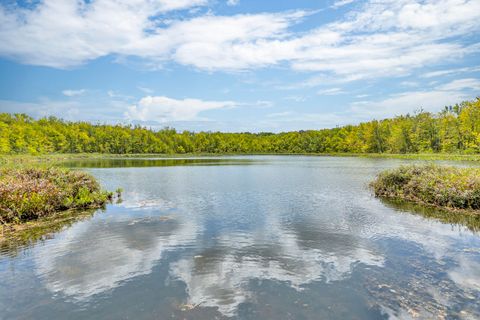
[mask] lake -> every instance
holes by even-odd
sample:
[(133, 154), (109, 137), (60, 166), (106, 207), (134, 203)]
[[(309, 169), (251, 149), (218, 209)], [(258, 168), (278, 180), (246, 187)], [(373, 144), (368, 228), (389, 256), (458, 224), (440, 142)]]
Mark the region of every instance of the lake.
[(373, 197), (367, 186), (379, 171), (408, 162), (399, 160), (337, 157), (265, 156), (176, 159), (116, 159), (67, 162), (63, 165), (89, 171), (109, 190), (124, 188), (123, 202), (111, 204), (88, 217), (30, 243), (2, 249), (0, 256), (0, 319), (165, 319), (297, 319), (480, 318), (480, 250), (479, 219), (441, 218), (438, 212), (414, 206), (386, 202)]

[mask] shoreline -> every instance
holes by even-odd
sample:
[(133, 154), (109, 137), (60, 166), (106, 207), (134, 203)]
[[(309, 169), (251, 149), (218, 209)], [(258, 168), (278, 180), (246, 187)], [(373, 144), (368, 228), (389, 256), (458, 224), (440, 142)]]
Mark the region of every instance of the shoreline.
[(182, 159), (205, 158), (233, 157), (262, 156), (294, 156), (329, 157), (351, 157), (379, 159), (425, 160), (426, 161), (457, 161), (480, 162), (480, 154), (431, 153), (426, 153), (416, 154), (412, 153), (404, 154), (374, 153), (195, 153), (173, 154), (146, 153), (144, 154), (121, 154), (99, 153), (54, 153), (52, 154), (31, 155), (23, 154), (0, 155), (0, 166), (17, 165), (22, 165), (31, 163), (40, 164), (46, 164), (56, 162), (79, 160), (112, 159), (139, 159), (143, 158), (160, 159)]

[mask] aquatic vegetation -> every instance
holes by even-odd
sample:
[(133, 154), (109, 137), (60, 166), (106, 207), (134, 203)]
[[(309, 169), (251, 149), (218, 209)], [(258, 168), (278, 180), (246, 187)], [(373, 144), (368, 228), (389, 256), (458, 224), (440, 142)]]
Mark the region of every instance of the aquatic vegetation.
[(17, 255), (20, 251), (29, 246), (34, 245), (38, 241), (42, 241), (50, 239), (54, 237), (56, 233), (73, 225), (74, 223), (91, 218), (98, 210), (93, 208), (94, 209), (78, 210), (70, 210), (54, 213), (44, 217), (18, 224), (9, 224), (3, 228), (2, 232), (0, 235), (0, 255), (7, 255), (13, 257)]
[(53, 214), (53, 213), (70, 209), (77, 209), (98, 208), (113, 198), (113, 193), (102, 190), (93, 176), (83, 172), (57, 168), (32, 168), (6, 168), (0, 169), (0, 222), (4, 224), (24, 222)]
[(420, 166), (416, 165), (404, 166), (391, 170), (384, 171), (378, 175), (376, 179), (370, 184), (376, 196), (384, 197), (394, 199), (399, 199), (417, 202), (453, 210), (470, 210), (475, 211), (480, 210), (480, 168), (464, 168), (440, 166), (431, 164)]

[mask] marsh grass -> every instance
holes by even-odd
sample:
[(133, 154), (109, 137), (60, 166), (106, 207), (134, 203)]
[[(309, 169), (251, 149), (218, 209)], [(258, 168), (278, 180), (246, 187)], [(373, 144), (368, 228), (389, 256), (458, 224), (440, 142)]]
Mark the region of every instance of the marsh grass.
[(0, 169), (0, 221), (3, 225), (28, 221), (51, 215), (54, 213), (71, 209), (84, 209), (100, 207), (113, 198), (113, 193), (101, 190), (100, 186), (93, 176), (83, 172), (51, 167), (10, 167)]
[(413, 165), (403, 166), (395, 169), (382, 172), (377, 177), (370, 185), (376, 196), (394, 199), (398, 199), (416, 202), (444, 208), (450, 210), (464, 210), (471, 211), (476, 213), (480, 213), (480, 168), (465, 168), (441, 166), (431, 164), (427, 165)]

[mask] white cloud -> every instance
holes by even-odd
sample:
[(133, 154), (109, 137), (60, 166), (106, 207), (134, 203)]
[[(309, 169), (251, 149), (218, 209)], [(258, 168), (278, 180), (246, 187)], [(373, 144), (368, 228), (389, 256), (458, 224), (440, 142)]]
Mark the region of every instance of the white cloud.
[(235, 6), (239, 4), (240, 0), (227, 0), (227, 5), (230, 6)]
[(62, 68), (75, 66), (90, 60), (110, 54), (130, 54), (133, 48), (141, 48), (140, 42), (148, 37), (148, 30), (156, 28), (150, 17), (173, 10), (186, 9), (192, 7), (206, 4), (206, 0), (154, 0), (150, 1), (140, 0), (129, 1), (125, 0), (98, 0), (87, 3), (82, 1), (68, 1), (46, 0), (41, 2), (32, 9), (26, 9), (18, 7), (12, 9), (0, 4), (0, 40), (2, 44), (0, 51), (1, 55), (14, 58), (24, 63)]
[[(431, 112), (439, 112), (443, 106), (452, 105), (461, 101), (469, 100), (475, 97), (471, 90), (480, 90), (480, 80), (471, 78), (465, 79), (458, 79), (442, 85), (437, 86), (427, 91), (418, 90), (414, 91), (409, 91), (393, 94), (383, 99), (378, 99), (362, 100), (351, 103), (346, 111), (318, 113), (307, 113), (283, 112), (270, 114), (268, 117), (276, 120), (276, 122), (284, 122), (282, 128), (295, 122), (298, 127), (304, 127), (301, 123), (309, 124), (311, 129), (318, 128), (331, 128), (337, 126), (352, 124), (356, 124), (374, 119), (383, 119), (415, 112), (420, 109)], [(360, 94), (355, 97), (361, 99), (373, 96), (364, 94)], [(335, 93), (340, 88), (332, 88), (331, 91)], [(274, 127), (274, 122), (269, 125)]]
[(454, 91), (430, 90), (432, 91), (410, 91), (392, 95), (388, 98), (382, 100), (372, 101), (362, 101), (352, 104), (350, 118), (356, 118), (361, 121), (368, 121), (374, 118), (381, 119), (398, 115), (402, 115), (413, 112), (421, 108), (426, 111), (437, 112), (444, 106), (455, 104), (470, 97), (462, 92)]
[[(339, 126), (350, 124), (357, 120), (340, 113), (329, 112), (321, 113), (307, 113), (288, 111), (283, 112), (272, 113), (267, 115), (268, 120), (260, 122), (261, 125), (272, 130), (271, 128), (275, 128), (277, 132), (280, 131), (305, 130), (315, 130), (323, 128), (332, 128)], [(258, 123), (256, 127), (259, 127)]]
[(289, 26), (305, 16), (304, 12), (283, 14), (271, 14), (239, 15), (227, 17), (206, 16), (174, 24), (166, 33), (169, 37), (178, 39), (179, 35), (184, 38), (173, 49), (171, 55), (174, 60), (185, 65), (191, 65), (198, 68), (210, 70), (241, 70), (276, 64), (283, 59), (287, 59), (294, 52), (285, 52), (285, 44), (279, 39), (284, 37)]
[(443, 106), (454, 104), (464, 100), (468, 100), (473, 98), (472, 94), (465, 91), (467, 89), (480, 90), (480, 80), (471, 78), (465, 79), (458, 79), (436, 87), (428, 91), (410, 91), (391, 95), (390, 97), (381, 100), (359, 101), (352, 104), (349, 113), (349, 117), (358, 121), (366, 121), (375, 118), (379, 119), (411, 113), (421, 108), (426, 111), (435, 112), (440, 111)]
[(452, 69), (440, 70), (429, 72), (426, 73), (421, 76), (424, 78), (428, 78), (444, 76), (453, 74), (464, 73), (478, 72), (480, 71), (480, 67), (466, 67), (464, 68), (458, 68)]
[(70, 100), (71, 101), (54, 101), (46, 100), (35, 102), (21, 102), (5, 100), (0, 100), (0, 108), (1, 112), (14, 113), (24, 113), (36, 118), (54, 115), (67, 120), (74, 120), (80, 114), (81, 106), (78, 102)]
[(77, 90), (67, 89), (62, 91), (62, 94), (68, 97), (80, 96), (84, 94), (86, 91), (85, 89), (81, 89)]
[(434, 35), (441, 37), (450, 36), (454, 34), (459, 34), (478, 29), (478, 24), (476, 20), (479, 16), (480, 3), (475, 0), (428, 0), (424, 1), (408, 0), (393, 0), (375, 1), (373, 0), (366, 3), (360, 10), (353, 12), (347, 20), (336, 24), (336, 27), (341, 30), (374, 31), (385, 30), (400, 30), (418, 33), (422, 31), (430, 36)]
[(438, 87), (438, 89), (442, 90), (451, 91), (456, 91), (468, 89), (473, 90), (480, 90), (480, 80), (472, 78), (468, 78), (464, 79), (457, 79), (451, 82), (444, 85)]
[(112, 90), (108, 90), (107, 92), (107, 96), (110, 98), (117, 100), (124, 101), (131, 101), (135, 99), (135, 97), (128, 95), (123, 94), (123, 93)]
[(324, 89), (317, 92), (320, 95), (337, 95), (345, 93), (341, 88), (331, 88), (329, 89)]
[[(161, 12), (165, 12), (169, 11), (186, 9), (198, 6), (202, 6), (207, 4), (209, 0), (158, 0), (154, 1), (150, 1), (154, 3), (157, 2), (158, 9), (157, 10)], [(137, 0), (136, 2), (140, 3), (144, 1), (141, 1)], [(130, 3), (133, 1), (129, 1)]]
[(58, 100), (44, 99), (28, 102), (22, 102), (7, 100), (0, 100), (0, 112), (13, 113), (24, 113), (35, 118), (54, 116), (70, 121), (87, 121), (97, 123), (100, 121), (103, 123), (116, 124), (122, 122), (118, 115), (123, 113), (129, 105), (126, 102), (107, 99), (101, 97), (97, 97), (91, 101), (86, 101), (80, 97), (76, 97), (76, 99), (62, 99)]
[(233, 107), (237, 105), (234, 101), (205, 101), (198, 99), (192, 99), (190, 98), (179, 100), (163, 96), (148, 96), (141, 99), (136, 105), (130, 106), (125, 114), (126, 118), (130, 120), (151, 121), (163, 122), (172, 121), (184, 121), (195, 120), (200, 113), (208, 110), (212, 110)]
[(336, 9), (352, 3), (356, 0), (336, 0), (332, 6), (332, 8), (335, 8)]
[[(207, 70), (244, 70), (286, 63), (295, 70), (321, 73), (347, 80), (403, 75), (410, 73), (413, 69), (457, 59), (479, 51), (479, 47), (459, 40), (451, 41), (453, 36), (467, 36), (479, 31), (480, 5), (479, 0), (430, 0), (421, 2), (406, 0), (367, 1), (336, 22), (318, 26), (314, 29), (300, 33), (291, 32), (291, 26), (308, 16), (306, 12), (263, 13), (223, 16), (207, 15), (170, 21), (166, 24), (155, 17), (166, 11), (205, 5), (207, 1), (151, 1), (135, 0), (134, 4), (130, 1), (99, 0), (86, 4), (82, 2), (60, 2), (53, 0), (46, 0), (33, 9), (8, 9), (0, 5), (0, 55), (11, 57), (25, 63), (62, 68), (75, 66), (93, 59), (111, 54), (127, 57), (136, 56), (156, 65), (170, 61)], [(349, 2), (344, 0), (337, 4)]]

